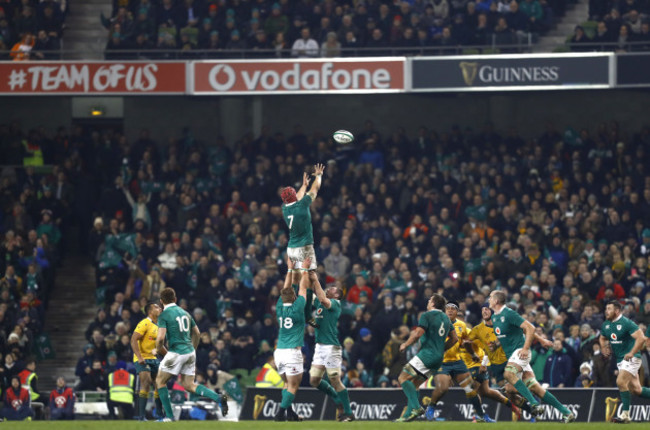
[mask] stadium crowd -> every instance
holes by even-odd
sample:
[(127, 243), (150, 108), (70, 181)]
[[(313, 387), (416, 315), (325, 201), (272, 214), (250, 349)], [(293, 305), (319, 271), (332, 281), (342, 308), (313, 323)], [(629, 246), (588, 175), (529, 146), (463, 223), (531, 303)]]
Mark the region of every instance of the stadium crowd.
[(65, 17), (68, 9), (68, 0), (23, 0), (19, 1), (3, 0), (0, 3), (0, 52), (4, 52), (2, 60), (9, 59), (16, 61), (33, 60), (51, 60), (60, 58), (56, 51), (61, 50), (61, 39), (63, 34)]
[[(121, 360), (131, 368), (130, 332), (143, 316), (142, 308), (166, 286), (173, 287), (203, 333), (197, 352), (198, 373), (257, 369), (267, 364), (277, 337), (275, 305), (286, 271), (285, 256), (287, 237), (278, 195), (279, 187), (296, 184), (315, 161), (327, 161), (323, 184), (312, 213), (319, 274), (326, 285), (340, 284), (346, 293), (340, 325), (344, 353), (345, 383), (350, 387), (391, 386), (411, 353), (400, 355), (397, 350), (424, 309), (427, 297), (437, 291), (460, 303), (460, 315), (471, 325), (479, 323), (480, 309), (490, 289), (506, 289), (510, 295), (510, 304), (556, 343), (550, 350), (535, 344), (532, 363), (539, 380), (554, 386), (614, 386), (615, 362), (599, 353), (598, 337), (605, 302), (615, 297), (624, 304), (624, 313), (643, 325), (650, 322), (650, 291), (648, 261), (650, 250), (650, 180), (645, 169), (650, 128), (627, 134), (615, 123), (597, 125), (596, 130), (557, 130), (551, 125), (536, 139), (522, 139), (514, 128), (502, 133), (487, 125), (481, 131), (456, 127), (440, 132), (423, 127), (411, 135), (401, 128), (383, 137), (368, 120), (352, 145), (336, 145), (326, 136), (308, 135), (297, 125), (290, 136), (265, 128), (260, 136), (246, 135), (231, 148), (222, 138), (204, 145), (187, 130), (163, 147), (150, 139), (146, 130), (134, 143), (110, 133), (100, 139), (105, 186), (89, 240), (90, 254), (96, 256), (98, 297), (106, 300), (86, 332), (89, 343), (77, 367), (81, 390), (103, 388), (105, 374)], [(314, 345), (313, 327), (306, 326), (304, 353), (309, 364)], [(649, 375), (650, 352), (643, 351), (644, 374)]]
[[(115, 0), (112, 17), (102, 17), (102, 23), (108, 32), (107, 59), (166, 57), (176, 54), (152, 53), (146, 50), (182, 50), (185, 58), (335, 57), (340, 56), (432, 53), (455, 53), (460, 46), (512, 45), (524, 43), (549, 29), (556, 18), (563, 15), (567, 3), (559, 0), (445, 0), (388, 2), (372, 0), (342, 1), (281, 0), (276, 2), (261, 0), (248, 1), (232, 0)], [(191, 53), (197, 50), (208, 50), (213, 52)]]

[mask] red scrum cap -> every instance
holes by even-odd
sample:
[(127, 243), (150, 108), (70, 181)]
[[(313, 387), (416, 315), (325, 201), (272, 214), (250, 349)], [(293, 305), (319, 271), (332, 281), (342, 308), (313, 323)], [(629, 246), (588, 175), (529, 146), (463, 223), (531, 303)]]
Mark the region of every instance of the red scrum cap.
[(297, 201), (297, 199), (296, 190), (292, 187), (286, 187), (282, 190), (281, 194), (281, 198), (283, 202), (283, 203), (288, 204)]

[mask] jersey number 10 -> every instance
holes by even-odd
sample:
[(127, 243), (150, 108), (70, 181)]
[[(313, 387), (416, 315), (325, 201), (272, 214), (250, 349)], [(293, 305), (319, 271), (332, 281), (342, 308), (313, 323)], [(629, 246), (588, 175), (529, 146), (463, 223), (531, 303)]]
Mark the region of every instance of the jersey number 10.
[(186, 316), (179, 317), (181, 316), (175, 318), (179, 326), (179, 330), (182, 332), (189, 332), (190, 326), (189, 318)]

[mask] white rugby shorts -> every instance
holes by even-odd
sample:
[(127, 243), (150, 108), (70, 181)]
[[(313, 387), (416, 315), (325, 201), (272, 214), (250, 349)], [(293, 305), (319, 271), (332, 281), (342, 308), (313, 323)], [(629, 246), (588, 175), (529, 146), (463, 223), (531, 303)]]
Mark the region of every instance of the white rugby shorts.
[(173, 352), (167, 352), (160, 364), (159, 370), (174, 375), (195, 375), (196, 354), (194, 350), (190, 353), (186, 354), (180, 354)]
[(407, 363), (410, 365), (416, 370), (420, 373), (426, 376), (427, 378), (433, 374), (438, 369), (429, 369), (422, 361), (419, 357), (415, 356)]
[(640, 368), (642, 364), (642, 359), (635, 357), (633, 357), (629, 360), (623, 360), (617, 363), (617, 368), (618, 366), (619, 371), (624, 370), (633, 375), (637, 376)]
[(287, 348), (285, 349), (276, 349), (274, 353), (274, 358), (276, 366), (280, 375), (285, 374), (288, 376), (298, 375), (303, 373), (303, 356), (301, 350), (297, 348)]
[(317, 343), (315, 346), (315, 350), (312, 362), (312, 365), (319, 365), (323, 366), (327, 369), (340, 369), (342, 362), (342, 347), (334, 345), (326, 345)]
[(316, 270), (317, 266), (316, 256), (313, 245), (307, 245), (307, 246), (296, 248), (287, 248), (287, 254), (290, 259), (294, 262), (296, 268), (302, 268), (302, 264), (305, 259), (311, 258), (310, 270)]
[(528, 357), (526, 360), (522, 360), (519, 356), (520, 349), (515, 350), (511, 357), (508, 359), (508, 363), (512, 363), (518, 365), (523, 369), (522, 373), (517, 373), (520, 378), (523, 373), (528, 372), (534, 373), (532, 368), (530, 365), (530, 360), (533, 353), (529, 351)]

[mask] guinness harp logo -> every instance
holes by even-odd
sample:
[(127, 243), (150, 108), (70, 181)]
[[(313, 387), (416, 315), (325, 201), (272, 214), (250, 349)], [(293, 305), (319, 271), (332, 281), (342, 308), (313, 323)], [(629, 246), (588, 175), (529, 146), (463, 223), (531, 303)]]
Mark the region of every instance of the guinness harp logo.
[(461, 69), (464, 80), (467, 86), (472, 86), (477, 74), (478, 68), (479, 63), (475, 62), (460, 62), (459, 66)]
[(254, 400), (254, 402), (253, 419), (256, 420), (263, 409), (266, 401), (267, 400), (267, 396), (261, 395), (255, 395)]
[(615, 415), (616, 414), (617, 406), (621, 399), (617, 398), (607, 397), (605, 401), (606, 403), (606, 422), (611, 422)]

